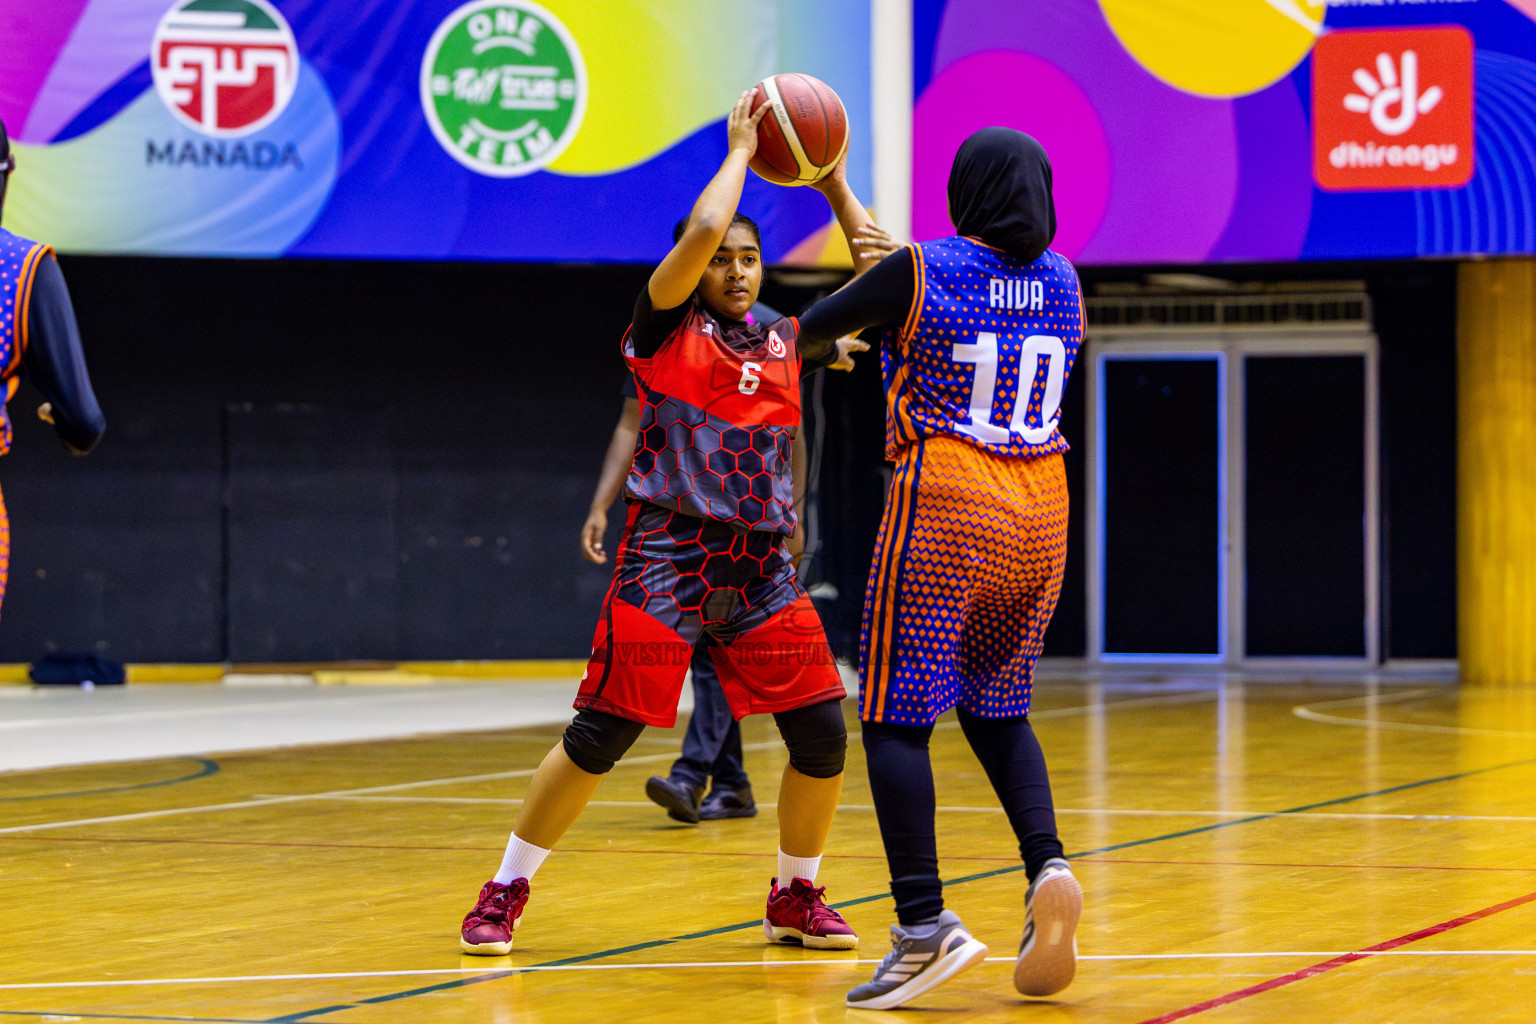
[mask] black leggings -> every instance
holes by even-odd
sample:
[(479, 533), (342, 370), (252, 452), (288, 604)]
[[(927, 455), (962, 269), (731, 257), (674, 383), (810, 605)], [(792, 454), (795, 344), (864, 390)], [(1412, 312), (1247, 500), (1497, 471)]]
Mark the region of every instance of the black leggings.
[[(937, 865), (935, 828), (936, 800), (928, 746), (932, 727), (863, 722), (862, 733), (874, 803), (891, 874), (891, 888), (900, 922), (906, 926), (933, 919), (943, 910), (942, 887)], [(1028, 877), (1033, 878), (1048, 859), (1065, 856), (1056, 829), (1048, 775), (1041, 749), (1026, 716), (987, 719), (957, 708), (962, 731), (987, 774), (1016, 834)]]

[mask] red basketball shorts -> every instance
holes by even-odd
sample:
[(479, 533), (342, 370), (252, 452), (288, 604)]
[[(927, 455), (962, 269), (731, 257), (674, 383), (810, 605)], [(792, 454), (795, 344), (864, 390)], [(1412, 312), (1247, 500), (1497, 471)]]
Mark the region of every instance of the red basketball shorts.
[(675, 724), (677, 703), (696, 642), (705, 640), (734, 716), (789, 710), (846, 696), (819, 618), (795, 577), (782, 534), (759, 531), (740, 532), (718, 522), (690, 516), (644, 502), (632, 502), (616, 560), (615, 573), (595, 633), (592, 652), (574, 705), (666, 728)]

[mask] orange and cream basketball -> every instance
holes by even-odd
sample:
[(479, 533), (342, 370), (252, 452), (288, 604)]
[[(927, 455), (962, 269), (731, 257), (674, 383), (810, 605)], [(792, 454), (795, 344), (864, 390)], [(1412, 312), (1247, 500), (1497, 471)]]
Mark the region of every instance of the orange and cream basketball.
[(759, 123), (757, 152), (750, 163), (752, 170), (768, 181), (783, 185), (805, 185), (818, 181), (833, 169), (846, 151), (848, 140), (847, 114), (837, 94), (823, 82), (809, 75), (792, 73), (771, 76), (755, 86), (752, 104), (754, 113), (765, 104), (771, 104), (770, 114)]

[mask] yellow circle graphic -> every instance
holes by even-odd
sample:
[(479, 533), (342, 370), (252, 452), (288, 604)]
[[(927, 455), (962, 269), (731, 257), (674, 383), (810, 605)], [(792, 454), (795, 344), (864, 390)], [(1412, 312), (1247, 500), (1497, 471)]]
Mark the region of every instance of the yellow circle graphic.
[(1227, 98), (1263, 90), (1286, 75), (1308, 54), (1320, 31), (1326, 8), (1324, 0), (1098, 0), (1108, 22), (1123, 46), (1152, 74), (1177, 89), (1203, 96)]

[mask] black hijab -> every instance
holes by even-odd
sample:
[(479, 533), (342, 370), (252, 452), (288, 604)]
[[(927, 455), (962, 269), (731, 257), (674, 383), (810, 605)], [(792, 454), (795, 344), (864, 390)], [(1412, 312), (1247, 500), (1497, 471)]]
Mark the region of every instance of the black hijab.
[(1035, 261), (1047, 249), (1057, 229), (1052, 192), (1052, 170), (1048, 155), (1035, 138), (1007, 127), (989, 127), (972, 134), (961, 146), (955, 157), (948, 183), (949, 210), (958, 235), (974, 237), (1026, 263)]
[(8, 135), (4, 123), (0, 120), (0, 212), (3, 212), (3, 207), (9, 175), (13, 167), (10, 157), (10, 145)]

